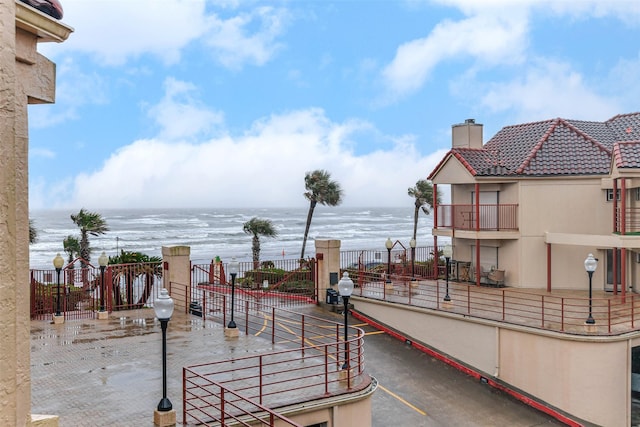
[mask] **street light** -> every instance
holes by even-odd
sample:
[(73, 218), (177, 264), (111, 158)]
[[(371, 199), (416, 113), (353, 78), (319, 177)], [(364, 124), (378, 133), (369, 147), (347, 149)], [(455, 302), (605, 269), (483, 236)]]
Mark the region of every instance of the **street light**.
[(58, 252), (56, 256), (53, 260), (53, 264), (56, 271), (57, 281), (57, 297), (56, 316), (61, 316), (60, 301), (61, 303), (60, 292), (60, 276), (61, 270), (64, 264), (64, 260)]
[(413, 237), (408, 244), (410, 244), (411, 252), (411, 269), (412, 281), (415, 281), (415, 273), (414, 268), (415, 266), (414, 261), (415, 255), (416, 241)]
[(386, 283), (391, 283), (391, 250), (393, 246), (393, 243), (390, 238), (388, 238), (385, 243), (388, 253), (388, 265), (387, 278)]
[(237, 327), (234, 318), (235, 294), (235, 281), (237, 273), (238, 273), (239, 265), (235, 257), (233, 257), (228, 266), (228, 267), (231, 278), (232, 287), (231, 318), (228, 324), (227, 328), (233, 329)]
[(159, 297), (154, 301), (154, 308), (155, 314), (161, 324), (162, 332), (162, 353), (163, 375), (163, 396), (157, 407), (158, 411), (163, 412), (172, 411), (172, 404), (167, 397), (166, 363), (166, 332), (168, 323), (173, 313), (174, 307), (174, 302), (165, 288), (161, 289)]
[(596, 323), (592, 315), (592, 277), (597, 267), (597, 258), (596, 260), (590, 252), (584, 262), (585, 270), (587, 271), (589, 279), (589, 314), (587, 320), (584, 322), (589, 325), (592, 325)]
[(104, 296), (105, 292), (104, 281), (104, 272), (109, 260), (107, 256), (104, 251), (103, 251), (98, 260), (101, 272), (101, 276), (100, 299), (100, 310), (101, 312), (105, 311), (105, 300)]
[(349, 354), (347, 345), (348, 337), (348, 314), (349, 308), (348, 304), (349, 298), (353, 291), (354, 285), (353, 281), (349, 278), (349, 274), (345, 271), (343, 274), (343, 276), (338, 283), (339, 294), (342, 296), (344, 304), (344, 331), (345, 361), (341, 369), (349, 369)]
[(450, 244), (446, 244), (444, 248), (443, 249), (443, 254), (445, 258), (446, 264), (445, 279), (446, 277), (446, 293), (444, 299), (445, 303), (446, 302), (452, 301), (449, 295), (449, 265), (450, 259), (452, 256), (452, 247)]

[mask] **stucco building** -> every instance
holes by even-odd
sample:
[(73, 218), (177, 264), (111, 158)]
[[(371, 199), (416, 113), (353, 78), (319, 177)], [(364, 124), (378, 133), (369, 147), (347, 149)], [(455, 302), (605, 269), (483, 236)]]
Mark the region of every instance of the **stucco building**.
[(28, 161), (28, 131), (27, 104), (53, 103), (55, 99), (55, 64), (37, 52), (37, 45), (42, 42), (63, 42), (73, 30), (52, 17), (14, 0), (0, 0), (0, 220), (0, 326), (0, 409), (0, 424), (4, 426), (18, 426), (31, 425), (32, 419), (42, 425), (48, 421), (31, 415), (30, 351), (29, 282)]
[(624, 293), (635, 289), (640, 269), (640, 113), (618, 115), (603, 122), (570, 120), (561, 118), (504, 127), (484, 145), (481, 125), (472, 120), (453, 126), (452, 147), (428, 178), (436, 185), (451, 184), (451, 204), (436, 207), (433, 235), (452, 238), (455, 274), (468, 273), (469, 281), (484, 282), (491, 269), (504, 271), (503, 284), (517, 288), (586, 289), (587, 281), (583, 262), (590, 252), (599, 260), (593, 279), (594, 288)]

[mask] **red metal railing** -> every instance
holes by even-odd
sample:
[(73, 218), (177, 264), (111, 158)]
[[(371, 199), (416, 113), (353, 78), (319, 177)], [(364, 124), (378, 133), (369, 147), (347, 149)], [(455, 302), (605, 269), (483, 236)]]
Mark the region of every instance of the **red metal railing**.
[[(183, 371), (183, 418), (186, 423), (220, 423), (224, 424), (246, 416), (257, 408), (271, 408), (267, 415), (277, 408), (329, 396), (349, 393), (366, 388), (372, 380), (364, 373), (363, 330), (350, 326), (346, 342), (343, 338), (344, 330), (340, 324), (311, 316), (273, 307), (260, 306), (247, 300), (235, 306), (235, 320), (239, 330), (270, 340), (272, 344), (284, 349), (269, 353), (186, 367)], [(226, 324), (229, 299), (227, 295), (208, 291), (203, 294), (203, 317), (210, 320), (218, 320)]]
[[(163, 285), (163, 280), (161, 264), (157, 263), (144, 263), (109, 265), (105, 269), (103, 278), (100, 268), (93, 267), (83, 268), (73, 268), (65, 267), (60, 273), (61, 304), (64, 308), (65, 319), (93, 318), (97, 310), (103, 308), (107, 311), (134, 309), (152, 305)], [(55, 312), (57, 308), (57, 274), (55, 270), (31, 270), (31, 318), (43, 319)]]
[(452, 205), (438, 205), (437, 223), (435, 224), (435, 228), (450, 228), (462, 230), (497, 231), (509, 231), (518, 229), (517, 210), (519, 205), (515, 204), (481, 204), (477, 206), (472, 204), (456, 204)]
[[(369, 275), (374, 274), (380, 276), (386, 275), (390, 267), (392, 275), (409, 276), (426, 279), (435, 279), (435, 275), (433, 267), (434, 257), (434, 246), (422, 246), (415, 248), (415, 255), (413, 261), (411, 258), (412, 253), (411, 248), (392, 249), (390, 253), (386, 249), (382, 250), (349, 250), (340, 252), (340, 263), (341, 269), (348, 271), (352, 279), (356, 278), (361, 274)], [(444, 269), (444, 257), (440, 261)]]
[(618, 207), (615, 213), (615, 227), (614, 232), (625, 234), (630, 233), (640, 233), (640, 208), (636, 207), (630, 207), (626, 208), (625, 213), (625, 219), (624, 223), (625, 229), (622, 229), (622, 208)]
[(574, 334), (616, 335), (636, 330), (640, 299), (638, 295), (627, 295), (624, 299), (618, 296), (591, 298), (591, 313), (596, 322), (595, 328), (586, 328), (585, 321), (589, 314), (589, 298), (545, 293), (536, 293), (505, 288), (497, 289), (473, 286), (456, 282), (449, 282), (449, 295), (451, 300), (448, 304), (443, 300), (447, 290), (445, 281), (411, 281), (411, 277), (395, 278), (391, 287), (374, 275), (369, 280), (363, 279), (352, 295), (450, 312), (478, 318), (487, 319), (536, 328)]
[[(240, 300), (249, 300), (262, 305), (288, 307), (305, 303), (315, 303), (317, 299), (317, 276), (315, 260), (311, 259), (301, 262), (296, 259), (284, 259), (286, 260), (264, 261), (256, 270), (254, 262), (240, 262), (235, 284), (236, 297)], [(211, 277), (217, 277), (211, 274), (211, 264), (192, 265), (192, 284), (189, 300), (199, 302), (204, 298), (203, 291), (214, 291), (226, 294), (231, 294), (231, 277), (222, 276), (219, 281), (211, 281)], [(228, 271), (228, 264), (222, 264), (222, 271)]]

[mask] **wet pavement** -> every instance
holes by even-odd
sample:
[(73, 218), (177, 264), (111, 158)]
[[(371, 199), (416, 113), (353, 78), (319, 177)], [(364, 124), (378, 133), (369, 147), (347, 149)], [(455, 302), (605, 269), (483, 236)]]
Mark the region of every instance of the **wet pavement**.
[[(108, 320), (72, 320), (57, 326), (47, 321), (31, 321), (31, 348), (32, 413), (60, 415), (60, 426), (153, 426), (153, 412), (162, 397), (162, 337), (160, 323), (156, 320), (152, 308), (113, 313)], [(223, 325), (182, 313), (174, 313), (167, 330), (167, 395), (176, 411), (179, 422), (182, 418), (182, 367), (195, 364), (272, 351), (273, 347), (267, 340), (241, 335), (236, 339), (225, 339)]]
[[(108, 320), (73, 320), (57, 326), (47, 321), (31, 321), (31, 348), (32, 412), (36, 414), (52, 414), (60, 416), (60, 426), (153, 426), (153, 412), (162, 397), (162, 331), (151, 308), (132, 311), (113, 313)], [(440, 426), (445, 425), (502, 426), (562, 425), (551, 418), (398, 341), (365, 326), (365, 358), (369, 374), (377, 378), (380, 386), (372, 399), (373, 426)], [(236, 339), (225, 338), (223, 324), (176, 312), (168, 325), (167, 357), (168, 397), (176, 410), (178, 423), (182, 420), (182, 367), (269, 352), (280, 348), (268, 340), (242, 334)], [(339, 322), (343, 317), (314, 306), (305, 306), (295, 310)]]

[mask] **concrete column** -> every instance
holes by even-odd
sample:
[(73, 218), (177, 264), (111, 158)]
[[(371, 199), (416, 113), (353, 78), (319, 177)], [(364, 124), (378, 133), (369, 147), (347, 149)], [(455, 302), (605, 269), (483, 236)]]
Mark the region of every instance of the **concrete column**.
[[(17, 241), (17, 219), (18, 211), (16, 201), (17, 166), (16, 157), (16, 98), (15, 33), (15, 1), (1, 0), (0, 5), (0, 187), (0, 266), (0, 342), (0, 396), (2, 396), (0, 408), (0, 425), (7, 426), (27, 425), (30, 421), (29, 412), (30, 405), (29, 334), (25, 334), (25, 317), (28, 326), (28, 310), (24, 313), (18, 310), (18, 304), (22, 305), (22, 301), (18, 296), (18, 290), (23, 288), (28, 295), (28, 280), (19, 286), (18, 280)], [(22, 368), (21, 357), (27, 358), (26, 371)], [(26, 355), (24, 346), (20, 343), (26, 343)]]
[(165, 288), (169, 290), (171, 296), (174, 301), (176, 310), (182, 310), (186, 311), (190, 303), (191, 291), (191, 273), (190, 250), (190, 246), (172, 246), (170, 247), (162, 246), (163, 266), (163, 283)]
[[(341, 240), (315, 239), (316, 256), (318, 267), (318, 294), (319, 301), (325, 302), (326, 290), (329, 288), (332, 282), (336, 285), (340, 278), (340, 250)], [(333, 287), (337, 290), (337, 286)]]

